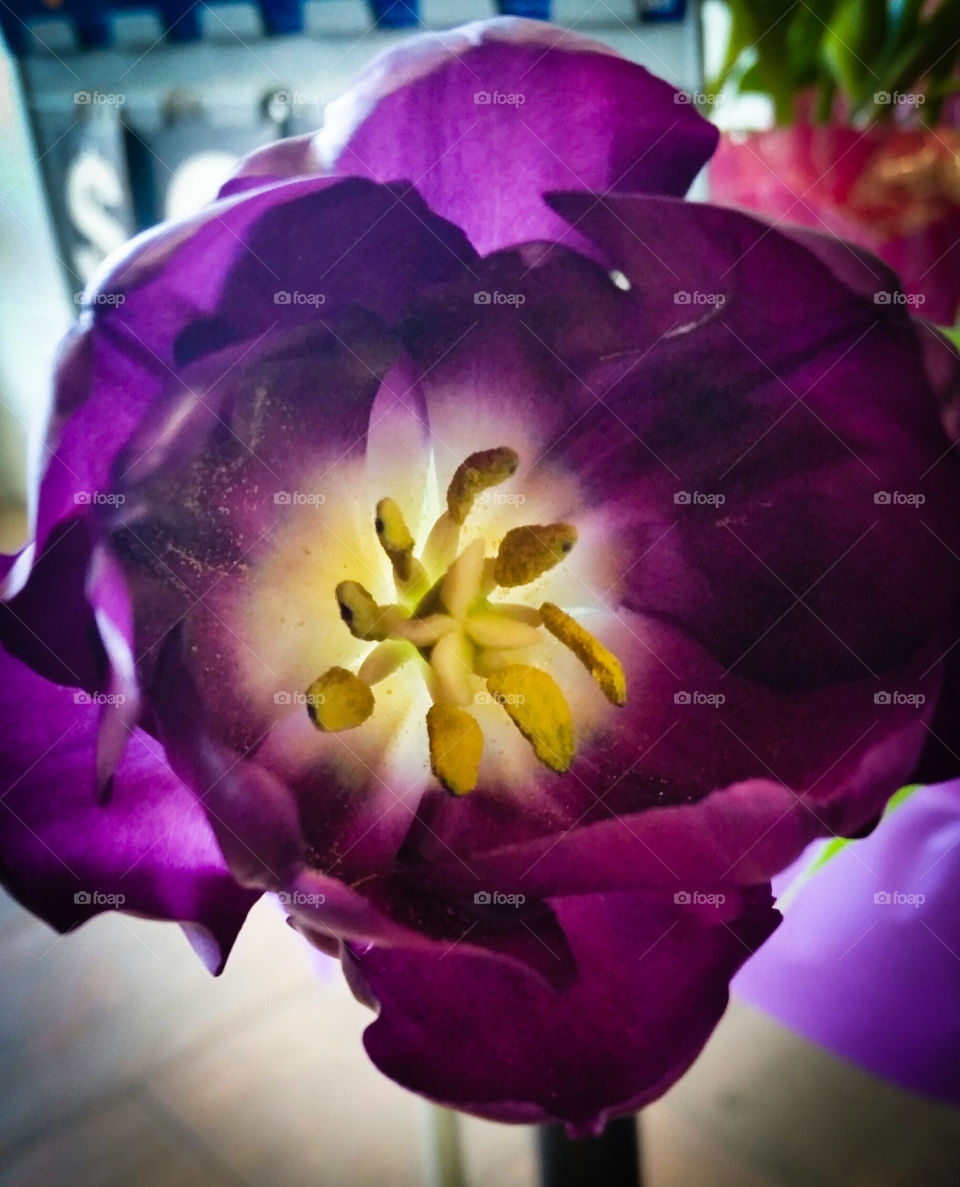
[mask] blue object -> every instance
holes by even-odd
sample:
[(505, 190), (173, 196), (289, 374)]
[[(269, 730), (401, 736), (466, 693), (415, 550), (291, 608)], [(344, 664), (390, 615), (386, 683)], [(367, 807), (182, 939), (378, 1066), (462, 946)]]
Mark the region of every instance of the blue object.
[(160, 5), (160, 12), (166, 33), (171, 41), (182, 43), (198, 40), (202, 33), (199, 0), (164, 0)]
[[(154, 13), (159, 16), (170, 39), (179, 43), (197, 41), (202, 35), (201, 11), (204, 4), (219, 3), (219, 0), (161, 0), (64, 0), (59, 4), (54, 0), (5, 0), (0, 6), (0, 27), (12, 52), (20, 57), (30, 49), (32, 23), (54, 19), (65, 20), (73, 24), (79, 46), (84, 49), (100, 49), (113, 45), (112, 15), (122, 13)], [(301, 32), (303, 28), (302, 0), (256, 0), (267, 35), (281, 35)], [(413, 11), (413, 19), (386, 18), (382, 24), (416, 24), (416, 3), (412, 0), (380, 0), (374, 7), (393, 10)]]
[(383, 28), (399, 28), (412, 27), (418, 25), (420, 21), (419, 10), (419, 0), (370, 0), (370, 5), (376, 24)]
[(259, 4), (266, 32), (272, 35), (280, 35), (301, 32), (303, 27), (302, 0), (262, 0)]
[(549, 21), (551, 14), (551, 0), (497, 0), (497, 10), (504, 15)]
[(637, 10), (640, 23), (682, 22), (686, 14), (686, 0), (637, 0)]

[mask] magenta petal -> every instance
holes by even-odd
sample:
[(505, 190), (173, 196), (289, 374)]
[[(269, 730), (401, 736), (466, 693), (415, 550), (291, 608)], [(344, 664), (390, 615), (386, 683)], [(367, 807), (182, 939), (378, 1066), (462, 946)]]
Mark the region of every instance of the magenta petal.
[(379, 1016), (365, 1034), (365, 1048), (379, 1068), (400, 1083), (442, 1103), (497, 1120), (529, 1123), (560, 1121), (582, 1134), (600, 1128), (612, 1114), (638, 1109), (664, 1092), (693, 1061), (726, 1007), (729, 978), (778, 923), (768, 892), (760, 889), (748, 897), (698, 910), (674, 902), (674, 894), (601, 895), (552, 901), (577, 961), (579, 976), (574, 985), (560, 994), (547, 990), (531, 976), (456, 947), (441, 959), (410, 951), (374, 948), (345, 957), (346, 972), (357, 995), (378, 1004)]
[(94, 761), (98, 711), (87, 694), (52, 686), (8, 656), (0, 652), (0, 699), (5, 725), (0, 737), (0, 764), (4, 773), (0, 810), (0, 868), (5, 886), (29, 909), (63, 933), (111, 906), (145, 916), (188, 923), (204, 940), (202, 950), (214, 972), (220, 971), (255, 895), (238, 887), (228, 874), (207, 820), (190, 792), (170, 773), (154, 741), (137, 731), (118, 769), (111, 803), (100, 806), (95, 794)]
[(960, 781), (920, 789), (890, 814), (870, 836), (847, 847), (813, 875), (784, 910), (784, 923), (776, 936), (737, 978), (736, 992), (816, 1043), (903, 1087), (960, 1106), (960, 919), (955, 892), (960, 878)]
[(415, 185), (433, 211), (459, 224), (482, 254), (524, 240), (552, 238), (583, 245), (543, 203), (540, 195), (553, 188), (682, 194), (715, 148), (718, 133), (688, 104), (677, 104), (675, 89), (596, 41), (533, 21), (494, 20), (413, 39), (376, 57), (346, 93), (327, 107), (324, 127), (311, 144), (302, 139), (260, 151), (242, 171), (281, 176), (324, 171), (388, 181), (407, 180)]

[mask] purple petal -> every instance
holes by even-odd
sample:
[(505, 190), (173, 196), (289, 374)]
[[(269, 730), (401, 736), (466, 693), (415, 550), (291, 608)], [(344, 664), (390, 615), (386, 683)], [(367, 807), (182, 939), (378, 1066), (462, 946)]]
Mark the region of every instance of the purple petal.
[(662, 1094), (692, 1062), (726, 1007), (728, 978), (777, 925), (778, 917), (765, 890), (750, 897), (697, 911), (674, 903), (673, 895), (612, 895), (554, 900), (553, 905), (577, 961), (579, 978), (566, 992), (552, 993), (527, 974), (455, 948), (441, 959), (413, 952), (375, 948), (344, 957), (347, 974), (359, 999), (376, 1001), (380, 1015), (365, 1033), (365, 1048), (379, 1068), (400, 1083), (439, 1102), (497, 1120), (531, 1123), (561, 1121), (579, 1133), (595, 1131), (613, 1114), (637, 1109)]
[(48, 680), (91, 690), (101, 688), (107, 664), (94, 613), (87, 598), (86, 583), (95, 532), (88, 516), (73, 509), (75, 514), (58, 525), (30, 570), (26, 582), (11, 599), (0, 604), (0, 641), (6, 650)]
[(688, 104), (677, 104), (675, 90), (640, 67), (619, 57), (602, 43), (537, 22), (507, 19), (486, 21), (413, 39), (376, 57), (346, 93), (327, 107), (323, 129), (310, 141), (303, 138), (259, 151), (242, 169), (243, 174), (292, 175), (326, 171), (384, 181), (412, 181), (434, 211), (461, 226), (482, 254), (524, 240), (555, 239), (583, 245), (542, 203), (542, 194), (554, 188), (572, 188), (683, 194), (716, 145), (718, 133)]
[(740, 995), (816, 1043), (905, 1088), (960, 1106), (960, 920), (956, 907), (956, 889), (960, 879), (960, 781), (919, 790), (884, 819), (872, 835), (847, 847), (816, 872), (784, 909), (785, 919), (779, 932), (738, 977), (734, 987)]
[(204, 940), (202, 947), (213, 972), (220, 971), (255, 895), (238, 888), (227, 872), (210, 827), (191, 793), (175, 778), (163, 760), (153, 739), (135, 732), (117, 772), (113, 800), (106, 806), (97, 802), (94, 774), (98, 710), (88, 694), (54, 687), (5, 654), (0, 654), (0, 697), (5, 725), (0, 745), (0, 759), (4, 773), (0, 812), (0, 860), (4, 884), (25, 906), (63, 933), (112, 906), (141, 915), (189, 924)]
[[(291, 329), (317, 319), (320, 308), (327, 320), (336, 321), (348, 307), (359, 305), (380, 317), (396, 318), (416, 290), (471, 261), (473, 254), (461, 232), (434, 216), (409, 187), (382, 188), (363, 181), (315, 178), (282, 184), (215, 202), (185, 223), (164, 225), (134, 240), (100, 281), (95, 314), (85, 314), (63, 347), (48, 445), (49, 457), (40, 496), (37, 537), (41, 544), (55, 524), (76, 508), (77, 498), (111, 490), (111, 464), (156, 400), (170, 389), (179, 389), (181, 366), (201, 356), (245, 341), (247, 350), (276, 327)], [(277, 294), (289, 294), (291, 301), (277, 304)], [(297, 303), (297, 292), (310, 299)]]

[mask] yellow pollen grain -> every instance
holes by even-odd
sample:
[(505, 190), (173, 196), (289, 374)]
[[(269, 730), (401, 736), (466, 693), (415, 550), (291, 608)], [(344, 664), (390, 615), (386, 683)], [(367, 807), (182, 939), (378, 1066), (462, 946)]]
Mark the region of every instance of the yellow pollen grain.
[(489, 488), (503, 482), (515, 472), (519, 463), (519, 455), (507, 446), (472, 453), (457, 469), (447, 489), (447, 503), (448, 513), (455, 523), (462, 525), (472, 507), (477, 495)]
[(577, 531), (572, 525), (563, 523), (546, 525), (527, 525), (510, 530), (503, 539), (494, 565), (494, 576), (497, 584), (503, 587), (513, 587), (530, 583), (555, 566), (571, 551), (577, 540)]
[(590, 673), (607, 699), (615, 706), (622, 707), (627, 699), (626, 679), (620, 661), (594, 637), (571, 617), (554, 604), (548, 602), (543, 604), (540, 609), (544, 626), (561, 642), (570, 649)]
[(334, 666), (314, 681), (306, 692), (309, 716), (317, 728), (326, 732), (339, 732), (357, 727), (370, 717), (374, 709), (374, 696), (370, 687), (345, 668)]
[(437, 703), (431, 706), (426, 716), (431, 768), (432, 773), (447, 790), (458, 796), (466, 795), (476, 787), (478, 770), (483, 744), (482, 730), (470, 714), (454, 705)]
[(415, 563), (413, 552), (415, 541), (406, 523), (399, 505), (391, 498), (384, 498), (377, 503), (375, 527), (379, 541), (401, 580), (406, 581), (412, 577)]
[(552, 770), (562, 774), (569, 770), (575, 751), (571, 712), (561, 690), (549, 675), (533, 666), (511, 664), (489, 675), (486, 685), (492, 697), (503, 707), (522, 734), (531, 744), (538, 759)]

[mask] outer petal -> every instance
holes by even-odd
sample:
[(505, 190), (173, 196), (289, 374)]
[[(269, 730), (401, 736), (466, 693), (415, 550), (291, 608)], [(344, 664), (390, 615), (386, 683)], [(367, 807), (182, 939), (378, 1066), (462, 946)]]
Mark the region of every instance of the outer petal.
[(47, 679), (59, 684), (95, 689), (101, 687), (108, 664), (85, 588), (93, 545), (94, 530), (88, 515), (76, 510), (74, 515), (58, 524), (29, 572), (25, 585), (14, 596), (0, 604), (0, 641), (5, 649)]
[(345, 954), (346, 972), (357, 995), (379, 1006), (379, 1018), (366, 1030), (365, 1045), (376, 1065), (397, 1081), (442, 1103), (494, 1119), (526, 1123), (560, 1121), (581, 1134), (601, 1128), (610, 1115), (639, 1108), (663, 1093), (692, 1062), (726, 1007), (728, 978), (776, 926), (778, 918), (764, 889), (750, 896), (697, 910), (674, 903), (672, 895), (613, 895), (555, 900), (553, 905), (578, 962), (579, 980), (562, 994), (550, 992), (528, 975), (453, 948), (442, 960), (404, 951), (377, 949)]
[(405, 179), (413, 183), (436, 212), (462, 226), (480, 253), (529, 239), (554, 238), (583, 243), (543, 206), (541, 195), (554, 187), (683, 194), (716, 145), (717, 133), (689, 104), (677, 104), (675, 89), (595, 41), (533, 21), (502, 18), (410, 40), (377, 56), (344, 95), (328, 106), (323, 129), (311, 140), (306, 138), (261, 150), (241, 168), (244, 174), (287, 175), (328, 171), (385, 181)]
[(157, 753), (159, 747), (143, 734), (136, 734), (118, 770), (113, 801), (99, 806), (94, 787), (94, 748), (98, 712), (88, 695), (54, 687), (8, 656), (0, 652), (0, 698), (5, 726), (0, 742), (0, 759), (4, 773), (0, 813), (0, 868), (5, 886), (26, 906), (63, 933), (111, 906), (142, 915), (188, 924), (193, 943), (213, 971), (220, 971), (255, 895), (236, 886), (228, 874), (209, 825), (191, 793), (180, 784)]
[(110, 490), (111, 463), (160, 395), (176, 385), (181, 367), (202, 355), (245, 341), (249, 349), (276, 326), (292, 328), (317, 319), (336, 320), (349, 307), (358, 305), (391, 319), (398, 316), (414, 292), (473, 258), (461, 232), (436, 218), (407, 186), (386, 189), (364, 182), (311, 178), (214, 202), (190, 220), (157, 228), (134, 241), (99, 280), (94, 313), (85, 313), (63, 348), (48, 438), (50, 456), (41, 490), (37, 534), (40, 544), (58, 520), (75, 510), (77, 499)]
[[(812, 684), (880, 672), (950, 620), (958, 595), (960, 539), (953, 510), (960, 498), (960, 472), (941, 425), (914, 327), (900, 307), (878, 306), (837, 278), (807, 249), (752, 219), (727, 211), (657, 198), (609, 198), (592, 208), (584, 195), (567, 195), (554, 201), (604, 246), (610, 262), (630, 277), (636, 341), (617, 357), (571, 363), (576, 382), (597, 398), (590, 433), (569, 434), (560, 451), (621, 524), (627, 555), (638, 556), (672, 522), (678, 539), (627, 574), (627, 605), (677, 619), (737, 672), (774, 683)], [(677, 503), (698, 494), (706, 503)]]
[(960, 781), (919, 790), (883, 821), (872, 835), (848, 847), (815, 873), (788, 905), (780, 932), (735, 981), (736, 992), (810, 1039), (904, 1087), (960, 1106), (960, 918), (957, 911), (957, 887), (960, 882)]

